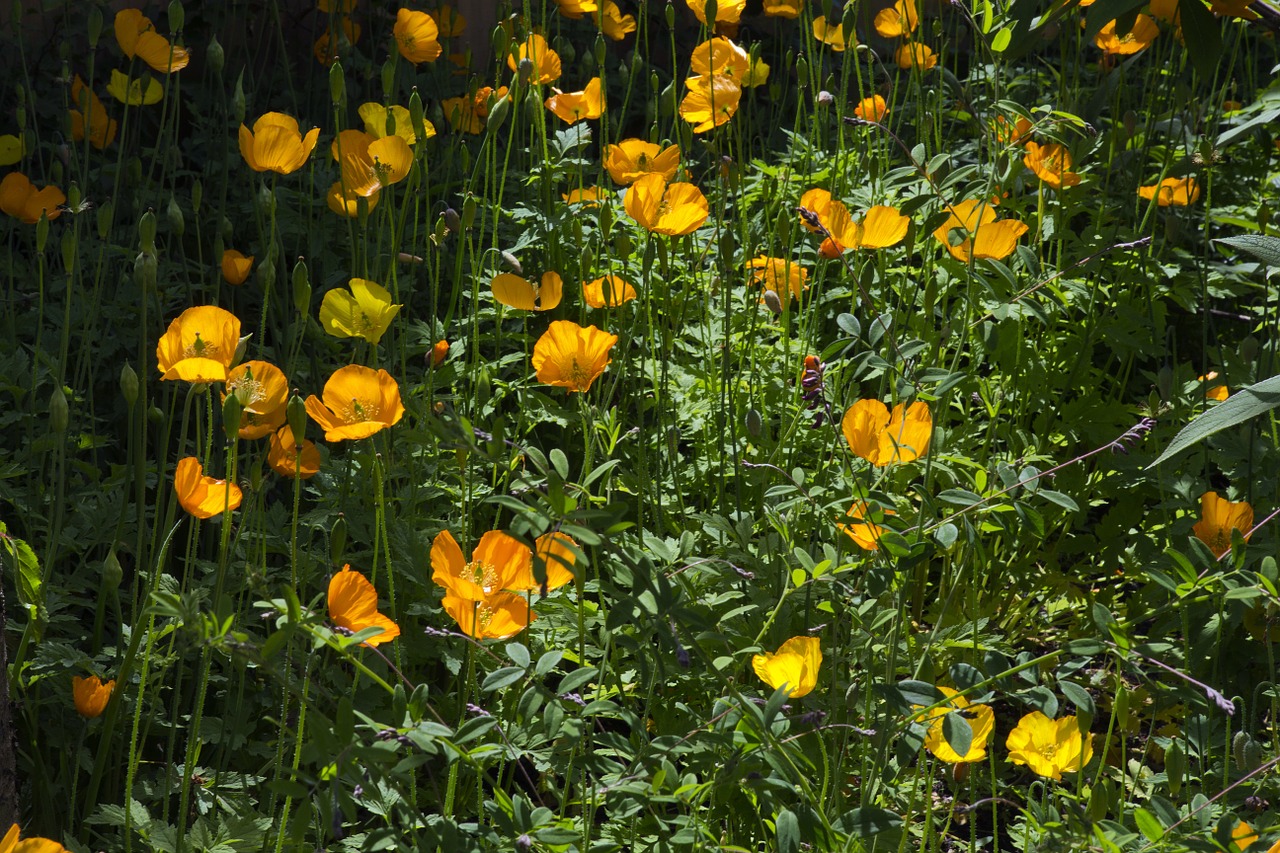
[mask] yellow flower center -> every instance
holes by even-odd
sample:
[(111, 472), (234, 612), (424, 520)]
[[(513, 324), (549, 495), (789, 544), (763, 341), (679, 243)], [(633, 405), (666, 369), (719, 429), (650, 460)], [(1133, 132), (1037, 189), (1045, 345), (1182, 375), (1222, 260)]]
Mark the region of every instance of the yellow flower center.
[(578, 361), (576, 357), (571, 359), (571, 365), (569, 371), (569, 375), (574, 387), (580, 390), (584, 390), (590, 385), (590, 374)]
[(346, 423), (351, 424), (377, 420), (380, 410), (378, 405), (370, 401), (353, 398), (350, 405), (342, 414)]
[(496, 568), (490, 563), (474, 560), (467, 564), (464, 569), (463, 576), (482, 588), (486, 594), (495, 590), (498, 580)]
[(215, 344), (204, 341), (201, 337), (198, 331), (194, 342), (183, 350), (183, 358), (206, 358), (211, 359), (216, 358), (219, 352), (219, 347)]
[(254, 378), (251, 370), (247, 369), (244, 374), (228, 384), (228, 388), (238, 399), (242, 407), (249, 408), (266, 399), (263, 383)]

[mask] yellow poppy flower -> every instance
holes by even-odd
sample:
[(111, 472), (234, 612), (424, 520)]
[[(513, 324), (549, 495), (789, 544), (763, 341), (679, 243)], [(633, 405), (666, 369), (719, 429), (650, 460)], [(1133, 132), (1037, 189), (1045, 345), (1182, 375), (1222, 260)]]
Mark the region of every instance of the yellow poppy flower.
[(564, 17), (571, 20), (578, 20), (589, 14), (597, 12), (599, 8), (596, 0), (555, 0), (558, 12)]
[[(538, 537), (535, 541), (535, 549), (534, 564), (543, 563), (546, 573), (546, 587), (549, 592), (574, 581), (575, 575), (573, 570), (576, 563), (575, 549), (579, 547), (577, 542), (565, 533), (554, 531)], [(536, 588), (536, 583), (531, 580), (530, 590)]]
[(188, 53), (184, 48), (174, 45), (156, 32), (153, 23), (138, 9), (129, 8), (119, 11), (114, 20), (114, 31), (118, 44), (127, 57), (141, 59), (154, 70), (164, 74), (180, 70), (188, 65), (190, 58)]
[(628, 189), (624, 201), (624, 208), (630, 217), (649, 231), (670, 236), (678, 236), (691, 233), (701, 227), (709, 215), (709, 208), (706, 198), (695, 185), (688, 183), (676, 183), (668, 184), (662, 175), (652, 173), (636, 179)]
[(1193, 527), (1194, 535), (1207, 545), (1215, 556), (1219, 557), (1231, 550), (1232, 530), (1240, 530), (1247, 542), (1253, 524), (1254, 512), (1252, 506), (1246, 501), (1235, 502), (1221, 498), (1216, 492), (1208, 491), (1201, 496), (1201, 518)]
[(680, 151), (678, 145), (670, 145), (664, 148), (637, 138), (630, 138), (608, 146), (604, 162), (604, 166), (613, 180), (618, 184), (629, 185), (644, 175), (655, 173), (662, 175), (665, 180), (670, 181), (674, 178), (680, 162)]
[(434, 11), (429, 13), (436, 24), (439, 38), (452, 38), (460, 36), (465, 32), (467, 25), (467, 19), (451, 5), (444, 4)]
[(613, 275), (608, 275), (583, 284), (582, 289), (584, 302), (591, 308), (595, 309), (607, 307), (615, 307), (637, 298), (637, 293), (633, 286), (619, 276)]
[(365, 640), (364, 644), (375, 646), (393, 640), (400, 635), (400, 627), (393, 621), (377, 611), (378, 597), (373, 584), (359, 572), (353, 571), (348, 563), (330, 579), (327, 594), (327, 606), (330, 618), (337, 626), (354, 634), (371, 627), (378, 627), (381, 631)]
[(898, 67), (904, 70), (915, 68), (926, 70), (936, 67), (937, 61), (935, 53), (926, 45), (918, 43), (910, 43), (899, 46), (895, 53), (895, 60)]
[[(812, 188), (803, 194), (799, 202), (799, 207), (804, 208), (816, 215), (820, 223), (830, 231), (829, 223), (831, 214), (833, 210), (845, 209), (843, 203), (833, 200), (830, 192), (820, 188)], [(802, 215), (799, 220), (803, 226), (811, 232), (818, 231)]]
[(541, 34), (531, 33), (525, 41), (519, 45), (515, 53), (507, 55), (507, 63), (510, 70), (514, 72), (518, 70), (519, 62), (524, 59), (529, 59), (533, 67), (533, 81), (542, 84), (554, 82), (561, 76), (561, 62), (558, 54), (548, 46), (546, 39)]
[(228, 394), (235, 394), (241, 404), (242, 410), (239, 437), (246, 440), (253, 440), (267, 436), (280, 427), (285, 422), (288, 391), (288, 382), (282, 371), (274, 365), (264, 361), (250, 360), (230, 369), (222, 398), (224, 402)]
[(688, 91), (679, 106), (679, 115), (694, 126), (693, 133), (703, 133), (727, 123), (736, 113), (741, 99), (742, 89), (738, 82), (727, 75), (718, 75), (689, 77), (686, 81)]
[(391, 294), (377, 283), (358, 278), (351, 278), (347, 289), (336, 288), (327, 292), (323, 299), (319, 315), (321, 324), (329, 334), (335, 337), (359, 337), (376, 346), (401, 308), (401, 304), (393, 304)]
[(407, 60), (415, 64), (426, 62), (434, 62), (443, 52), (438, 40), (439, 30), (435, 20), (426, 12), (400, 8), (393, 26), (393, 36), (399, 53)]
[(62, 214), (62, 206), (66, 201), (66, 197), (58, 187), (50, 185), (38, 190), (26, 176), (19, 172), (10, 172), (0, 183), (0, 210), (28, 224), (33, 224), (39, 222), (42, 212), (51, 222)]
[(834, 240), (843, 248), (867, 249), (887, 248), (898, 244), (905, 238), (910, 224), (909, 218), (900, 214), (896, 208), (889, 206), (874, 206), (868, 210), (860, 222), (854, 222), (843, 204), (833, 202), (827, 214), (827, 221), (823, 222)]
[(198, 306), (187, 309), (172, 322), (158, 343), (156, 353), (162, 380), (179, 380), (195, 383), (225, 382), (240, 341), (240, 321), (234, 314), (214, 306)]
[(846, 412), (842, 420), (842, 431), (853, 453), (879, 467), (900, 462), (910, 462), (926, 454), (931, 439), (933, 422), (928, 405), (920, 400), (905, 409), (902, 403), (895, 405), (892, 412), (878, 399), (862, 399), (854, 403)]
[(531, 567), (533, 555), (529, 548), (515, 538), (504, 532), (495, 530), (486, 532), (473, 550), (471, 562), (466, 561), (456, 540), (448, 530), (443, 530), (434, 538), (431, 550), (432, 581), (452, 595), (468, 601), (483, 601), (492, 595), (506, 591), (521, 591), (533, 588)]
[(773, 291), (778, 297), (784, 307), (788, 304), (791, 297), (800, 298), (807, 286), (808, 270), (788, 258), (779, 258), (760, 255), (746, 263), (753, 283), (758, 284), (766, 291)]
[(1152, 18), (1144, 14), (1138, 13), (1129, 32), (1123, 35), (1116, 35), (1116, 20), (1110, 21), (1100, 30), (1095, 38), (1095, 45), (1109, 55), (1129, 55), (1134, 54), (1148, 47), (1159, 34), (1159, 27)]
[(1080, 733), (1078, 717), (1073, 716), (1052, 720), (1039, 711), (1034, 711), (1022, 717), (1007, 738), (1008, 759), (1013, 763), (1025, 765), (1039, 776), (1060, 780), (1063, 772), (1078, 772), (1089, 762), (1093, 753), (1091, 733)]
[(562, 298), (563, 284), (561, 276), (553, 271), (546, 271), (542, 276), (539, 284), (535, 285), (523, 278), (509, 273), (496, 275), (490, 284), (494, 298), (503, 305), (520, 310), (533, 311), (543, 311), (553, 309), (559, 305)]
[(1062, 144), (1050, 144), (1042, 146), (1034, 142), (1027, 142), (1024, 165), (1035, 173), (1040, 181), (1056, 189), (1078, 185), (1080, 181), (1079, 175), (1070, 171), (1073, 164), (1069, 151)]
[[(20, 161), (25, 152), (25, 147), (22, 139), (12, 134), (0, 135), (0, 166), (12, 165)], [(78, 141), (84, 137), (82, 136), (76, 137)]]
[(861, 100), (853, 111), (857, 117), (869, 122), (880, 122), (887, 115), (888, 109), (883, 96), (876, 94)]
[[(746, 4), (746, 0), (720, 0), (717, 4), (714, 22), (718, 24), (738, 24)], [(697, 18), (704, 25), (708, 23), (706, 13), (707, 0), (686, 0), (687, 4)]]
[(789, 698), (798, 699), (808, 694), (815, 688), (822, 659), (819, 639), (814, 637), (794, 637), (784, 642), (776, 652), (754, 655), (752, 660), (753, 668), (758, 677), (775, 690), (786, 686)]
[[(930, 722), (924, 743), (925, 748), (938, 759), (950, 763), (970, 763), (986, 760), (986, 746), (994, 730), (994, 712), (990, 706), (983, 704), (971, 704), (968, 699), (950, 687), (938, 686), (938, 690), (950, 701), (950, 708), (945, 706), (933, 709), (922, 722)], [(972, 735), (970, 747), (963, 756), (957, 753), (946, 740), (943, 731), (943, 717), (954, 711), (960, 712), (970, 726)]]
[(606, 200), (609, 196), (609, 192), (598, 186), (575, 188), (567, 193), (562, 194), (562, 199), (570, 204), (580, 204), (590, 207), (598, 207), (600, 202)]
[(694, 76), (705, 76), (722, 74), (740, 82), (747, 74), (750, 66), (750, 55), (731, 40), (721, 35), (700, 43), (691, 54), (691, 71)]
[(771, 16), (792, 19), (798, 18), (803, 4), (803, 0), (764, 0), (763, 11), (766, 16)]
[[(836, 525), (862, 549), (868, 551), (877, 551), (885, 528), (871, 522), (864, 521), (869, 510), (866, 501), (857, 500), (852, 504), (847, 514), (851, 522)], [(897, 515), (893, 510), (883, 509), (883, 515)]]
[(207, 519), (237, 509), (240, 505), (242, 498), (241, 490), (234, 484), (204, 475), (201, 463), (195, 456), (188, 456), (178, 462), (175, 471), (174, 486), (179, 503), (185, 511), (196, 518)]
[[(417, 141), (417, 135), (412, 125), (411, 115), (406, 107), (397, 105), (385, 106), (372, 102), (368, 102), (359, 106), (358, 113), (365, 124), (365, 132), (376, 139), (393, 134), (402, 138), (407, 144), (412, 145)], [(436, 135), (434, 125), (423, 119), (425, 138), (430, 138)], [(389, 125), (395, 129), (388, 130)]]
[(107, 86), (107, 90), (117, 101), (131, 106), (150, 105), (159, 102), (163, 97), (163, 88), (155, 78), (148, 77), (144, 91), (142, 78), (131, 79), (124, 73), (113, 69), (111, 73), (111, 78)]
[(1200, 189), (1197, 181), (1191, 177), (1167, 178), (1155, 185), (1139, 187), (1138, 193), (1143, 199), (1156, 201), (1158, 206), (1188, 206), (1196, 202), (1200, 196)]
[[(833, 51), (841, 52), (847, 48), (846, 36), (843, 31), (842, 24), (838, 22), (834, 25), (829, 25), (824, 15), (819, 15), (812, 21), (812, 31), (815, 39), (831, 47)], [(852, 41), (852, 46), (857, 46), (856, 37)]]
[(594, 77), (580, 92), (562, 92), (554, 89), (555, 93), (545, 101), (545, 107), (562, 120), (571, 124), (580, 120), (601, 118), (604, 108), (604, 101), (600, 77)]
[(469, 600), (447, 593), (442, 600), (442, 607), (457, 623), (463, 632), (475, 639), (507, 639), (524, 630), (535, 617), (529, 608), (525, 598), (515, 593), (499, 592), (480, 601)]
[(340, 163), (342, 182), (349, 194), (367, 197), (404, 179), (412, 168), (414, 156), (409, 144), (400, 135), (390, 135), (378, 138), (359, 130), (346, 130), (339, 133), (330, 147), (331, 157)]
[(601, 28), (606, 36), (615, 41), (621, 41), (629, 34), (636, 31), (637, 25), (635, 17), (629, 14), (623, 15), (615, 0), (606, 0), (601, 10), (600, 22)]
[[(1028, 229), (1027, 224), (1011, 219), (998, 220), (992, 202), (970, 199), (949, 208), (950, 215), (947, 221), (932, 233), (956, 260), (967, 262), (972, 258), (1002, 259), (1012, 253), (1016, 247), (1017, 241)], [(953, 231), (957, 242), (952, 243)]]
[(582, 327), (571, 321), (554, 321), (535, 344), (531, 360), (538, 380), (545, 384), (566, 388), (570, 392), (586, 392), (597, 377), (601, 375), (610, 362), (609, 353), (619, 337), (603, 331), (594, 326)]
[(301, 134), (297, 121), (290, 116), (276, 112), (267, 112), (255, 121), (252, 132), (241, 123), (239, 131), (239, 148), (246, 163), (254, 170), (260, 172), (269, 170), (286, 175), (295, 172), (304, 165), (315, 147), (319, 134), (319, 128), (312, 129), (305, 136)]
[[(76, 74), (71, 91), (72, 102), (76, 108), (69, 109), (69, 115), (73, 140), (78, 142), (84, 140), (86, 135), (85, 109), (88, 113), (88, 137), (94, 148), (101, 150), (111, 143), (117, 134), (118, 124), (115, 120), (108, 117), (102, 102), (95, 93), (88, 88), (80, 76)], [(0, 165), (5, 162), (0, 157)]]
[(1006, 146), (1023, 144), (1029, 138), (1033, 130), (1033, 126), (1029, 119), (1019, 115), (1011, 122), (1003, 116), (997, 116), (992, 123), (992, 129), (998, 142)]
[[(1231, 833), (1232, 842), (1229, 849), (1230, 853), (1242, 853), (1259, 840), (1259, 834), (1246, 821), (1237, 821)], [(1280, 846), (1280, 840), (1274, 846)]]
[(919, 16), (916, 6), (915, 0), (898, 0), (892, 7), (881, 10), (874, 19), (874, 26), (877, 33), (884, 38), (895, 38), (909, 36), (914, 32), (919, 22)]
[(68, 853), (62, 845), (55, 841), (46, 838), (34, 837), (19, 841), (20, 835), (18, 824), (14, 823), (0, 841), (0, 853)]
[(326, 441), (340, 441), (366, 438), (397, 423), (403, 417), (404, 411), (397, 382), (383, 369), (376, 370), (358, 365), (349, 365), (334, 372), (324, 386), (322, 399), (311, 395), (305, 400), (306, 411), (325, 431)]
[(367, 197), (358, 194), (349, 187), (344, 194), (342, 182), (334, 182), (326, 195), (326, 201), (329, 209), (338, 214), (353, 219), (359, 217), (359, 206), (362, 199), (367, 202), (367, 212), (372, 212), (376, 207), (380, 199), (380, 190), (376, 190)]
[(303, 479), (308, 479), (318, 473), (321, 463), (319, 451), (314, 442), (304, 439), (300, 452), (296, 447), (292, 429), (286, 424), (270, 435), (268, 463), (277, 474), (292, 479), (296, 474)]
[(220, 266), (224, 280), (233, 285), (241, 285), (246, 281), (251, 269), (254, 260), (254, 256), (246, 256), (234, 249), (226, 249), (223, 254)]
[(97, 675), (87, 677), (73, 676), (73, 697), (75, 706), (78, 713), (85, 718), (95, 718), (103, 714), (114, 690), (115, 684), (114, 679), (103, 683)]

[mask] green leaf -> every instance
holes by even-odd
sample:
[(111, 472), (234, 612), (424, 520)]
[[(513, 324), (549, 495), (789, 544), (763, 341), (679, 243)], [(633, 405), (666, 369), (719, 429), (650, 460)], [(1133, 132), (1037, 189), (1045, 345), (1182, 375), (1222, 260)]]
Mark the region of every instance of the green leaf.
[(1058, 686), (1065, 697), (1081, 712), (1093, 717), (1096, 712), (1095, 704), (1091, 696), (1085, 688), (1078, 684), (1064, 679), (1058, 679)]
[(1222, 402), (1195, 418), (1182, 429), (1160, 456), (1146, 467), (1150, 469), (1213, 434), (1267, 412), (1280, 405), (1280, 376), (1274, 376), (1256, 384), (1242, 388)]
[[(1269, 266), (1280, 267), (1280, 238), (1261, 235), (1242, 235), (1234, 237), (1219, 238), (1212, 241), (1238, 249), (1251, 255), (1262, 261)], [(1275, 110), (1275, 114), (1280, 117), (1280, 110)]]
[(517, 666), (500, 668), (488, 674), (482, 683), (481, 688), (483, 692), (494, 692), (517, 682), (524, 677), (526, 672), (525, 667)]
[(4, 546), (8, 556), (7, 564), (16, 569), (15, 581), (19, 603), (27, 609), (29, 617), (35, 626), (35, 639), (40, 640), (45, 619), (42, 577), (38, 559), (33, 550), (25, 541), (7, 534), (7, 527), (0, 521), (0, 541)]
[(777, 850), (781, 853), (798, 853), (800, 845), (800, 832), (798, 819), (794, 813), (787, 809), (784, 809), (777, 814), (775, 821), (777, 841)]
[(903, 825), (903, 819), (897, 814), (877, 807), (863, 807), (853, 809), (841, 816), (836, 826), (854, 838), (868, 838), (879, 833), (898, 828)]
[(926, 682), (915, 680), (904, 680), (896, 685), (897, 691), (908, 705), (930, 706), (946, 698), (937, 687)]
[(973, 734), (971, 724), (959, 712), (951, 712), (944, 716), (942, 722), (942, 734), (948, 745), (960, 756), (967, 756), (972, 744)]
[(529, 651), (523, 644), (516, 642), (512, 642), (507, 645), (505, 649), (508, 656), (515, 665), (523, 669), (527, 669), (531, 661), (531, 656)]
[(1165, 833), (1164, 828), (1157, 817), (1145, 808), (1139, 807), (1134, 812), (1135, 821), (1139, 830), (1148, 841), (1153, 842), (1159, 841)]
[(561, 681), (557, 691), (561, 695), (574, 692), (597, 677), (598, 672), (595, 667), (586, 667), (570, 673), (564, 677)]
[(1192, 2), (1178, 3), (1178, 7), (1181, 17), (1181, 28), (1190, 60), (1200, 75), (1211, 80), (1222, 53), (1222, 25), (1213, 15), (1207, 6), (1198, 0)]
[(943, 549), (949, 549), (956, 541), (958, 537), (958, 530), (955, 525), (948, 522), (941, 525), (932, 533), (935, 540)]

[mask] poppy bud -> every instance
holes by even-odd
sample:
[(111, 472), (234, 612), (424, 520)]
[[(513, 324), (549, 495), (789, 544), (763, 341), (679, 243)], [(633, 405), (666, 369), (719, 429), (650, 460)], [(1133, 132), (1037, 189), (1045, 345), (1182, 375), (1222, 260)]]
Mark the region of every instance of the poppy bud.
[(522, 267), (518, 259), (510, 252), (506, 250), (501, 250), (500, 255), (505, 264), (518, 275), (522, 275)]
[[(244, 120), (246, 109), (245, 96), (243, 86), (243, 67), (238, 77), (232, 100), (232, 119), (234, 123), (242, 124)], [(332, 69), (331, 71), (331, 81), (332, 79)]]
[(199, 210), (202, 203), (203, 189), (202, 183), (198, 178), (193, 183), (191, 195), (191, 201), (194, 214), (199, 214)]
[(444, 362), (448, 355), (450, 347), (448, 340), (442, 339), (434, 344), (430, 356), (430, 363), (433, 368), (438, 367)]
[(260, 186), (257, 198), (258, 206), (264, 216), (273, 217), (276, 210), (276, 201), (274, 192), (265, 182)]
[(286, 406), (286, 420), (294, 440), (295, 449), (304, 443), (307, 417), (304, 400), (299, 394), (293, 393)]
[[(90, 10), (87, 22), (87, 30), (89, 45), (92, 48), (96, 48), (100, 37), (103, 26), (103, 15), (101, 9), (94, 5)], [(20, 20), (18, 17), (13, 20)]]
[(171, 0), (168, 9), (168, 19), (171, 32), (176, 32), (183, 29), (185, 21), (185, 12), (180, 0)]
[(451, 233), (456, 234), (460, 233), (462, 229), (462, 225), (461, 220), (457, 211), (450, 207), (445, 209), (442, 215), (445, 225)]
[(619, 231), (614, 234), (613, 243), (613, 249), (616, 256), (620, 259), (625, 259), (629, 257), (634, 249), (628, 234), (624, 231)]
[(745, 418), (745, 426), (749, 435), (754, 438), (760, 436), (763, 430), (763, 423), (761, 414), (756, 408), (752, 407), (747, 410)]
[(433, 410), (435, 414), (439, 415), (444, 413), (445, 409), (445, 404), (441, 401), (437, 400), (433, 406)]
[(56, 433), (61, 434), (66, 431), (69, 419), (69, 409), (64, 389), (60, 386), (55, 388), (50, 398), (49, 407), (49, 421), (51, 429)]
[(144, 251), (136, 255), (134, 266), (134, 282), (147, 293), (153, 292), (156, 286), (157, 274), (157, 261), (154, 255)]
[(69, 275), (73, 270), (76, 258), (76, 248), (77, 248), (75, 231), (73, 229), (63, 230), (61, 242), (61, 250), (64, 268)]
[[(856, 29), (858, 12), (856, 3), (846, 3), (843, 12), (841, 24), (841, 31), (853, 41), (852, 37)], [(934, 22), (940, 24), (940, 19)]]
[(99, 206), (97, 214), (97, 227), (100, 238), (104, 240), (109, 232), (113, 216), (113, 210), (114, 206), (112, 201), (108, 200)]
[(247, 349), (247, 345), (253, 334), (250, 334), (240, 337), (233, 357), (232, 366), (238, 365), (244, 359)]
[(127, 361), (121, 369), (119, 379), (119, 386), (128, 408), (132, 409), (138, 397), (139, 389), (139, 381), (137, 373)]
[(424, 262), (422, 257), (404, 252), (397, 252), (397, 260), (402, 263), (409, 264), (420, 264)]
[(107, 591), (113, 591), (119, 587), (123, 577), (123, 570), (113, 545), (104, 559), (102, 567), (102, 577), (103, 585)]
[[(394, 93), (395, 66), (394, 60), (389, 58), (383, 65), (381, 71), (381, 80), (385, 97), (391, 99)], [(392, 54), (393, 57), (397, 54)]]
[(767, 289), (763, 292), (763, 299), (769, 311), (776, 316), (783, 312), (783, 307), (779, 296), (776, 291)]
[(225, 52), (215, 34), (206, 49), (206, 56), (208, 64), (211, 70), (216, 75), (220, 75), (225, 65)]
[(598, 34), (594, 46), (594, 55), (597, 65), (602, 66), (604, 65), (606, 53), (606, 43), (603, 34)]
[(476, 213), (476, 202), (475, 198), (472, 194), (468, 193), (464, 200), (461, 218), (461, 223), (462, 227), (469, 230), (472, 226), (474, 222)]
[(599, 220), (599, 226), (602, 238), (607, 241), (610, 237), (611, 229), (613, 221), (613, 215), (611, 206), (604, 206), (600, 209)]
[(183, 214), (173, 195), (171, 195), (167, 208), (166, 213), (170, 230), (177, 236), (181, 237), (185, 231), (185, 222)]
[(527, 57), (523, 57), (519, 62), (517, 66), (517, 77), (520, 83), (527, 83), (531, 78), (534, 67), (532, 60)]
[(228, 441), (236, 440), (240, 427), (243, 410), (243, 405), (237, 393), (229, 393), (223, 403), (222, 410), (223, 428)]
[(809, 84), (809, 69), (808, 64), (804, 56), (799, 56), (796, 61), (796, 66), (797, 82), (801, 88), (806, 88)]
[(261, 491), (263, 480), (263, 469), (262, 458), (258, 458), (251, 467), (249, 479), (251, 491), (256, 492)]
[(330, 68), (329, 75), (329, 81), (332, 105), (339, 106), (345, 102), (345, 79), (340, 61), (335, 60)]
[(656, 71), (652, 71), (649, 80), (649, 91), (657, 91), (660, 84), (660, 79)]
[(494, 55), (501, 57), (506, 55), (508, 51), (510, 42), (508, 30), (500, 25), (495, 27), (491, 34), (491, 46)]
[(1176, 797), (1182, 787), (1187, 767), (1187, 755), (1179, 739), (1173, 738), (1165, 749), (1164, 758), (1164, 764), (1170, 793)]
[[(420, 95), (415, 87), (411, 93), (409, 103), (410, 126), (417, 139), (424, 139), (426, 136), (424, 120), (424, 109)], [(388, 111), (388, 115), (391, 116), (391, 111)]]
[(140, 248), (145, 252), (153, 254), (156, 250), (155, 241), (157, 224), (154, 214), (150, 209), (139, 220), (138, 228), (140, 244)]
[(307, 269), (304, 258), (299, 257), (292, 272), (293, 299), (295, 307), (299, 313), (304, 315), (309, 312), (309, 305), (312, 292)]
[(477, 405), (481, 410), (486, 405), (490, 398), (491, 394), (491, 381), (487, 365), (482, 367), (478, 373), (475, 383), (475, 397)]
[(829, 107), (833, 105), (835, 100), (833, 95), (829, 92), (825, 90), (821, 90), (816, 97), (816, 102), (819, 107)]
[(675, 24), (675, 10), (673, 4), (668, 0), (665, 9), (665, 17), (666, 23), (669, 28), (674, 28)]
[(151, 424), (158, 427), (163, 425), (165, 419), (163, 411), (157, 405), (152, 405), (149, 409), (147, 414), (148, 420)]
[(347, 534), (347, 528), (344, 515), (340, 512), (331, 529), (330, 550), (332, 564), (336, 564), (342, 561), (342, 556), (345, 549)]
[(718, 12), (718, 5), (717, 0), (706, 0), (705, 7), (705, 18), (708, 26), (714, 28), (716, 19)]

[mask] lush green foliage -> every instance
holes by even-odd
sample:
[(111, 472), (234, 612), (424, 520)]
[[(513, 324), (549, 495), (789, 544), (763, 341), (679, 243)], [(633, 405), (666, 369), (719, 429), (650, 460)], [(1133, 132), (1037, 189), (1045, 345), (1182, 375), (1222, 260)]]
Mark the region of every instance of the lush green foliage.
[[(1275, 643), (1280, 606), (1272, 515), (1280, 499), (1276, 418), (1277, 246), (1268, 234), (1279, 163), (1272, 7), (1250, 22), (1222, 3), (956, 4), (790, 2), (636, 3), (481, 3), (466, 27), (376, 3), (173, 4), (144, 20), (96, 0), (23, 13), (5, 38), (0, 249), (6, 281), (0, 421), (0, 623), (13, 736), (17, 802), (13, 821), (74, 851), (445, 850), (1264, 850), (1280, 837)], [(608, 148), (628, 139), (679, 146), (665, 179), (623, 177)]]

